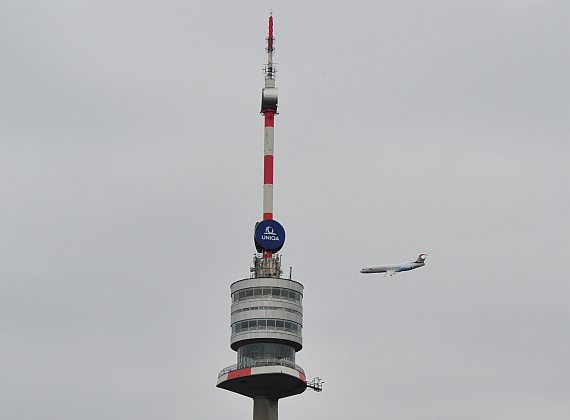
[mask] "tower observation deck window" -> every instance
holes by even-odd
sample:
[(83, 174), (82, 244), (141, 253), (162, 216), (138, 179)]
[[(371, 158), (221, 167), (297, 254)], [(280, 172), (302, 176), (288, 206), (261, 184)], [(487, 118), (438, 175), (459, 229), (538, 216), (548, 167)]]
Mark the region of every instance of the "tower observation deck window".
[(276, 319), (251, 319), (234, 323), (231, 327), (232, 329), (232, 334), (235, 334), (248, 331), (265, 330), (277, 330), (290, 332), (301, 337), (302, 331), (302, 326), (295, 322)]
[(263, 298), (280, 299), (294, 301), (302, 305), (302, 295), (294, 290), (276, 287), (257, 287), (255, 288), (248, 288), (237, 291), (232, 294), (232, 302), (238, 302), (240, 301), (254, 298), (259, 299)]
[(238, 310), (232, 312), (232, 315), (235, 314), (248, 311), (263, 310), (275, 310), (284, 311), (296, 314), (297, 315), (302, 316), (302, 313), (298, 311), (288, 308), (276, 306), (250, 306), (252, 307), (248, 307), (237, 309)]
[(256, 360), (279, 359), (295, 362), (295, 350), (291, 347), (283, 344), (263, 343), (252, 344), (241, 346), (238, 350), (238, 363), (242, 363)]

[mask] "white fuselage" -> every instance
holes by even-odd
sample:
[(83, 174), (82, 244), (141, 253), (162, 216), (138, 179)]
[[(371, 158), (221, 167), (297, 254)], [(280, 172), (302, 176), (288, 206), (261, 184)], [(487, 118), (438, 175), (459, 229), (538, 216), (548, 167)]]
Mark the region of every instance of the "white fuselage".
[(406, 262), (408, 263), (385, 265), (381, 265), (364, 267), (360, 272), (365, 274), (372, 273), (380, 273), (384, 272), (388, 273), (392, 272), (394, 273), (411, 270), (425, 265), (425, 263), (411, 262)]

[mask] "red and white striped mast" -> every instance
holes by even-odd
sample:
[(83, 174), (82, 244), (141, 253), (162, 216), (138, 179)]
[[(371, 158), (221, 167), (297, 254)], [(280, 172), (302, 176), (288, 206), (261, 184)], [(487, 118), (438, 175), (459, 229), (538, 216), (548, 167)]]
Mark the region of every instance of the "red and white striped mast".
[[(274, 43), (273, 30), (273, 17), (269, 16), (269, 31), (266, 50), (268, 55), (268, 60), (265, 66), (265, 85), (262, 91), (262, 95), (261, 112), (264, 116), (265, 121), (264, 130), (264, 175), (263, 198), (263, 220), (273, 219), (273, 180), (274, 158), (274, 118), (277, 113), (278, 93), (275, 84), (275, 75), (276, 71), (273, 62)], [(272, 251), (264, 250), (263, 257), (268, 258), (272, 256)]]

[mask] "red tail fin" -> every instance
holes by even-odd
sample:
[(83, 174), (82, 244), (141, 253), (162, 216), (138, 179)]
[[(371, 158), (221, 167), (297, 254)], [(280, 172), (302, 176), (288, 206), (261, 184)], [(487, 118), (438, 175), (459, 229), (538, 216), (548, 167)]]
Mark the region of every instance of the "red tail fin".
[(420, 254), (416, 261), (414, 262), (419, 263), (424, 263), (425, 259), (427, 256), (427, 254)]

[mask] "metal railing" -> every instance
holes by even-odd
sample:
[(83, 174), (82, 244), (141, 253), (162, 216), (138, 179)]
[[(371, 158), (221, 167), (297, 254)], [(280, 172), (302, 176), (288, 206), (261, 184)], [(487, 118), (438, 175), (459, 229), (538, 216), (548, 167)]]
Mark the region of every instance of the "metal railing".
[(307, 386), (317, 392), (321, 392), (323, 387), (322, 388), (322, 384), (325, 382), (318, 377), (317, 377), (312, 380), (313, 381), (307, 382)]
[(242, 369), (254, 367), (273, 366), (285, 366), (296, 370), (304, 375), (305, 375), (304, 370), (293, 362), (285, 359), (261, 359), (238, 363), (225, 368), (219, 373), (218, 378), (230, 372)]

